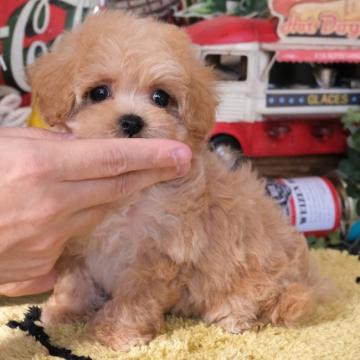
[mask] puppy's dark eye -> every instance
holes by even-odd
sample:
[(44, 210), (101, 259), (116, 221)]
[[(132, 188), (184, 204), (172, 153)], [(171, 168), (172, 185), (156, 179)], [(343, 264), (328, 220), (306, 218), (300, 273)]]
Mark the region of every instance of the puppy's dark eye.
[(100, 85), (90, 90), (88, 95), (90, 99), (94, 102), (101, 102), (107, 99), (111, 94), (110, 88), (106, 85)]
[(157, 105), (160, 107), (167, 107), (170, 101), (170, 96), (164, 91), (160, 89), (156, 89), (152, 95), (152, 101)]

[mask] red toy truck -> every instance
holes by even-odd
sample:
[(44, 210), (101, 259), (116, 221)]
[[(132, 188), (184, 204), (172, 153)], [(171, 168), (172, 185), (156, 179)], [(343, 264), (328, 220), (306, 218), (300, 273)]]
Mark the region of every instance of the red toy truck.
[[(187, 30), (195, 44), (199, 45), (200, 55), (207, 64), (213, 66), (218, 77), (218, 88), (220, 102), (217, 113), (217, 122), (211, 138), (211, 144), (220, 151), (224, 145), (239, 149), (248, 157), (341, 153), (346, 152), (346, 136), (340, 122), (340, 117), (350, 109), (360, 109), (360, 13), (357, 23), (359, 33), (346, 33), (343, 26), (341, 35), (334, 31), (330, 32), (330, 25), (326, 23), (328, 33), (322, 34), (323, 21), (315, 22), (311, 33), (307, 33), (309, 19), (287, 18), (282, 14), (279, 22), (275, 20), (251, 19), (232, 16), (225, 16), (203, 21), (187, 27)], [(295, 10), (294, 6), (305, 6), (307, 1), (291, 1), (296, 4), (285, 9), (289, 13)], [(338, 16), (334, 13), (324, 12), (336, 22)], [(327, 1), (320, 0), (318, 5), (325, 6)], [(286, 1), (281, 1), (282, 12)], [(341, 18), (343, 25), (347, 21)]]

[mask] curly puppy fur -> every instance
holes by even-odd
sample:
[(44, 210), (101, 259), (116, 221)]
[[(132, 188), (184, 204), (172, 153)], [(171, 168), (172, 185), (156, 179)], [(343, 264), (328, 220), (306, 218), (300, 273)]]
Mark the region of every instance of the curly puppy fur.
[[(137, 137), (174, 139), (187, 143), (193, 150), (191, 171), (183, 178), (159, 184), (139, 193), (133, 194), (115, 205), (102, 223), (86, 238), (71, 240), (60, 262), (60, 275), (53, 294), (45, 306), (42, 320), (46, 323), (56, 323), (84, 317), (90, 320), (90, 328), (99, 341), (114, 348), (126, 350), (132, 345), (149, 342), (161, 328), (165, 312), (197, 317), (210, 324), (217, 324), (233, 334), (269, 323), (289, 326), (297, 323), (313, 310), (326, 291), (309, 261), (309, 253), (305, 239), (290, 226), (275, 203), (266, 196), (263, 185), (247, 165), (232, 173), (208, 149), (206, 141), (213, 126), (217, 102), (211, 70), (201, 63), (185, 32), (174, 26), (113, 11), (106, 11), (89, 17), (76, 31), (65, 35), (49, 54), (42, 56), (29, 70), (33, 92), (38, 99), (43, 118), (51, 125), (65, 129), (80, 138), (99, 137), (127, 137), (119, 128), (118, 119), (125, 114), (136, 114), (144, 119), (145, 125)], [(111, 90), (111, 96), (102, 102), (90, 102), (88, 90), (105, 83)], [(151, 101), (153, 89), (163, 89), (172, 98), (167, 108), (159, 107)]]

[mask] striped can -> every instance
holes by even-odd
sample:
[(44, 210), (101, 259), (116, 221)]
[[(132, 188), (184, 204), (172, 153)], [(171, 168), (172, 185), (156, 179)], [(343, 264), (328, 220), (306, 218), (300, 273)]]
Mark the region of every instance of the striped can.
[(342, 199), (335, 184), (327, 177), (323, 177), (313, 176), (315, 177), (281, 178), (268, 180), (266, 184), (266, 190), (269, 195), (276, 200), (290, 220), (292, 225), (296, 227), (298, 231), (310, 234), (320, 234), (330, 232), (341, 228), (343, 209)]

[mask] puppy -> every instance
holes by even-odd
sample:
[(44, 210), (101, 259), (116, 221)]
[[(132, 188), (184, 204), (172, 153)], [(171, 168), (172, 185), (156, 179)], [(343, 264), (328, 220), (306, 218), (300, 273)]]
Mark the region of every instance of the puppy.
[(99, 341), (114, 348), (125, 350), (136, 344), (148, 343), (162, 327), (165, 312), (196, 317), (209, 324), (216, 324), (234, 334), (269, 323), (289, 326), (297, 323), (313, 310), (324, 294), (323, 282), (309, 263), (309, 253), (305, 239), (290, 226), (278, 207), (265, 193), (263, 184), (246, 164), (233, 173), (208, 149), (207, 140), (214, 123), (217, 103), (212, 73), (198, 59), (186, 33), (175, 26), (118, 12), (106, 11), (89, 17), (78, 29), (64, 37), (50, 53), (42, 56), (29, 71), (34, 96), (38, 99), (43, 118), (51, 125), (65, 128), (79, 138), (106, 137), (168, 138), (184, 142), (192, 148), (193, 156), (190, 172), (183, 178), (162, 183), (130, 196), (115, 205), (101, 224), (88, 237), (70, 240), (59, 264), (60, 275), (52, 295), (44, 307), (42, 319), (48, 325), (84, 317), (89, 320), (91, 330)]

